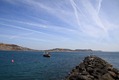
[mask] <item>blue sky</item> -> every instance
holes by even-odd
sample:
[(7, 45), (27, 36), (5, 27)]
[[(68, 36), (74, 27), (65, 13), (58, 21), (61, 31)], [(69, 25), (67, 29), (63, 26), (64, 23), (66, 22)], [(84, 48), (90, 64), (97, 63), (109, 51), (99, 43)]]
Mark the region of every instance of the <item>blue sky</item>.
[(81, 49), (91, 49), (95, 50), (112, 51), (119, 51), (119, 0), (0, 0), (0, 42), (5, 43), (15, 44), (35, 49), (45, 49), (60, 48)]

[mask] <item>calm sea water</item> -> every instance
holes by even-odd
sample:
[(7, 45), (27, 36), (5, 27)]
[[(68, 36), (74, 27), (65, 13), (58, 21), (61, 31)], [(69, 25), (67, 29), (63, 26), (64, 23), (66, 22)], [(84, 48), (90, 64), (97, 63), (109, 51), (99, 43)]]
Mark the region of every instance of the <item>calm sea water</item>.
[[(46, 58), (42, 56), (44, 54), (41, 52), (32, 52), (14, 51), (0, 51), (0, 80), (61, 80), (65, 78), (71, 70), (73, 68), (81, 62), (86, 56), (90, 55), (90, 53), (86, 52), (55, 52), (51, 53), (51, 58)], [(119, 52), (93, 52), (93, 54), (98, 56), (106, 60), (110, 63), (114, 65), (114, 67), (118, 68), (119, 70)], [(14, 63), (10, 61), (13, 59), (14, 61)]]

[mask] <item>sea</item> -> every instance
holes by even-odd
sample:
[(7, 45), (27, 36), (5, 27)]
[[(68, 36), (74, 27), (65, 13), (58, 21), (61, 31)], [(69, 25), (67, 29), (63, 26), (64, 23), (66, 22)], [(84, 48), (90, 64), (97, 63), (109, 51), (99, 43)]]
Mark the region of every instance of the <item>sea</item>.
[(43, 57), (43, 52), (23, 51), (0, 51), (0, 80), (64, 80), (65, 78), (74, 67), (75, 69), (75, 66), (81, 63), (85, 57), (90, 55), (94, 55), (98, 56), (102, 58), (111, 64), (116, 68), (119, 69), (119, 52), (108, 52), (94, 51), (93, 53), (91, 52), (84, 52), (86, 51), (80, 52), (51, 52), (51, 58)]

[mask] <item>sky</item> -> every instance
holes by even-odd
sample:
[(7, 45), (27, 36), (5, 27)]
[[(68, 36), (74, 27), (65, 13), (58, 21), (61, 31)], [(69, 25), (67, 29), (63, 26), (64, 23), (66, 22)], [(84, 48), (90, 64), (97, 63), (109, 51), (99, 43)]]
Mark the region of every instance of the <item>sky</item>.
[(59, 48), (80, 49), (91, 49), (95, 50), (112, 51), (119, 51), (119, 0), (0, 0), (0, 43), (4, 43), (15, 44), (26, 47), (34, 49), (42, 50), (46, 49)]

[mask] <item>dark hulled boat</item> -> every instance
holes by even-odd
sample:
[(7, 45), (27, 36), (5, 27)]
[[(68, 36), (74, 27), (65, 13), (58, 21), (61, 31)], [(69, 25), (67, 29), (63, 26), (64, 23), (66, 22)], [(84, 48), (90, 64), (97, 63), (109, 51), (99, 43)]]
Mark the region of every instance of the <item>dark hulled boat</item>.
[(49, 52), (45, 52), (43, 55), (43, 57), (50, 57), (51, 56)]

